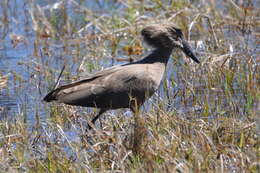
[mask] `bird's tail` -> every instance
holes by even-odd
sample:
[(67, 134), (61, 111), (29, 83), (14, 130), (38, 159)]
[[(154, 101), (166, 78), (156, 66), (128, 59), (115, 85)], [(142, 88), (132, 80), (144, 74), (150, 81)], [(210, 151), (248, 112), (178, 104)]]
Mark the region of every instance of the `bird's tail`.
[(57, 90), (54, 90), (50, 92), (43, 98), (43, 101), (50, 102), (58, 99), (56, 98), (57, 94)]
[(65, 68), (65, 64), (64, 64), (57, 80), (55, 85), (54, 86), (53, 90), (46, 95), (43, 99), (43, 101), (50, 102), (56, 100), (57, 100), (57, 95), (58, 91), (59, 91), (61, 90), (57, 88), (59, 84), (61, 76)]

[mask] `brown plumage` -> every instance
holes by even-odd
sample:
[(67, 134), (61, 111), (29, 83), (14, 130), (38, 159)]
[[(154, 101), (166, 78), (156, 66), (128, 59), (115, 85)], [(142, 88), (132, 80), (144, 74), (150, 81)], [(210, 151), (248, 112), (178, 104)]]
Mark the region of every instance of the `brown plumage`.
[(98, 72), (79, 81), (66, 85), (60, 87), (52, 91), (45, 96), (44, 101), (50, 102), (55, 100), (62, 103), (79, 106), (100, 108), (100, 112), (92, 121), (93, 124), (102, 113), (110, 109), (129, 108), (133, 111), (138, 110), (141, 105), (157, 90), (163, 77), (168, 60), (174, 48), (179, 48), (188, 56), (198, 63), (199, 62), (188, 44), (184, 39), (181, 30), (175, 27), (171, 24), (163, 25), (154, 25), (146, 27), (141, 31), (141, 33), (145, 41), (154, 48), (152, 53), (141, 60), (123, 65), (115, 66)]

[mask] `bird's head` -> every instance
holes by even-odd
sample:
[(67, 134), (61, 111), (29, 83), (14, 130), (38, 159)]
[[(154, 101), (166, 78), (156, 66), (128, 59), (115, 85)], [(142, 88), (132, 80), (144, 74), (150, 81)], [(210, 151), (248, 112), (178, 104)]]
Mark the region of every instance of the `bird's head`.
[(197, 63), (201, 63), (199, 61), (193, 52), (187, 41), (184, 38), (182, 31), (178, 28), (177, 28), (172, 24), (155, 24), (157, 25), (153, 25), (145, 27), (141, 32), (142, 35), (145, 41), (150, 45), (155, 48), (164, 49), (169, 49), (178, 48), (182, 50), (186, 55), (192, 59)]

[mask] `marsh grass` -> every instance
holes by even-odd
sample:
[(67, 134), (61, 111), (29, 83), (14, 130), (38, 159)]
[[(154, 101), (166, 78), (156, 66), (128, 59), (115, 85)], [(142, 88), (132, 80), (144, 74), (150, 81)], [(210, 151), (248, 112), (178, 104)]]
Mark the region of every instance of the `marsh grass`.
[[(31, 20), (17, 21), (26, 25), (26, 31), (34, 35), (17, 33), (9, 35), (15, 46), (8, 48), (16, 50), (25, 45), (31, 49), (29, 61), (19, 60), (19, 64), (26, 70), (27, 77), (14, 70), (10, 72), (3, 70), (0, 77), (0, 91), (5, 94), (9, 84), (11, 92), (18, 93), (26, 85), (28, 89), (27, 93), (35, 102), (30, 101), (23, 103), (23, 110), (11, 115), (4, 107), (0, 109), (0, 172), (260, 172), (260, 120), (259, 115), (260, 107), (259, 30), (260, 25), (259, 20), (260, 15), (257, 1), (247, 1), (242, 3), (231, 1), (214, 1), (204, 2), (197, 0), (192, 3), (185, 1), (115, 1), (108, 3), (96, 1), (95, 9), (88, 8), (85, 1), (60, 1), (43, 6), (31, 1), (24, 1), (22, 11)], [(159, 91), (146, 103), (138, 118), (126, 111), (113, 111), (106, 113), (91, 131), (86, 131), (87, 124), (94, 115), (96, 109), (85, 109), (55, 103), (47, 104), (40, 102), (47, 91), (53, 88), (64, 64), (66, 65), (60, 84), (76, 80), (85, 75), (115, 64), (139, 59), (149, 51), (142, 43), (139, 33), (144, 26), (162, 21), (175, 23), (184, 30), (185, 36), (190, 40), (195, 40), (193, 44), (202, 63), (198, 65), (193, 64), (179, 52), (174, 55), (169, 70)], [(0, 3), (2, 12), (0, 32), (3, 40), (11, 33), (13, 24), (12, 11), (8, 12), (7, 7), (17, 7), (7, 0)]]

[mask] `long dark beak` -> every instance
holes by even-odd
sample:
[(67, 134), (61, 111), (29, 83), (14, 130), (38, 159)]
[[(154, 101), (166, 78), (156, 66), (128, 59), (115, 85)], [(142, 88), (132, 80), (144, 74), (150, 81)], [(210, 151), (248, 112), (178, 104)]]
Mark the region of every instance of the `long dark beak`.
[(182, 39), (181, 38), (182, 47), (183, 48), (181, 48), (184, 53), (197, 63), (199, 64), (200, 62), (195, 55), (192, 50), (192, 49), (186, 40)]

